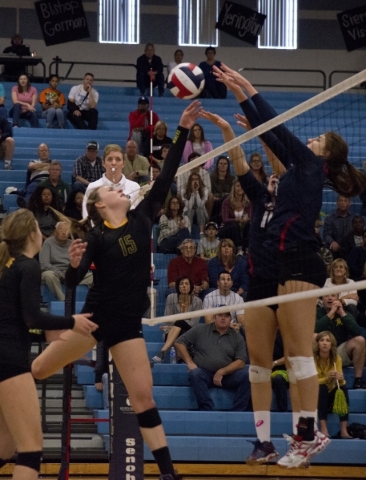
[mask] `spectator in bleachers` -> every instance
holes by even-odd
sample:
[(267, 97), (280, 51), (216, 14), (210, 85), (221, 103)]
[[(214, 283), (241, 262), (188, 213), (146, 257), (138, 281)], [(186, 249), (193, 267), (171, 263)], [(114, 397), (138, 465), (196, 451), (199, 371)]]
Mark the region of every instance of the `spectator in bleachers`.
[(237, 255), (243, 255), (248, 247), (251, 209), (250, 202), (237, 178), (233, 182), (229, 196), (224, 199), (222, 203), (221, 211), (222, 225), (219, 230), (219, 238), (230, 238), (233, 242), (237, 250)]
[[(179, 355), (187, 364), (190, 382), (200, 410), (211, 411), (216, 409), (210, 393), (210, 387), (237, 389), (231, 411), (250, 411), (250, 386), (248, 372), (244, 369), (246, 358), (246, 346), (242, 335), (230, 327), (232, 315), (228, 312), (216, 314), (213, 323), (196, 326), (177, 339), (175, 345)], [(192, 347), (195, 354), (192, 359), (188, 349)]]
[(13, 137), (12, 128), (6, 117), (1, 116), (0, 112), (0, 159), (4, 158), (4, 170), (12, 170), (11, 162), (13, 157), (14, 152), (15, 144)]
[(48, 145), (42, 142), (38, 147), (37, 151), (38, 155), (38, 159), (33, 160), (32, 159), (28, 165), (26, 183), (26, 189), (24, 193), (25, 199), (28, 202), (32, 194), (42, 181), (48, 178), (49, 174), (49, 164), (51, 163), (50, 152)]
[(61, 163), (55, 160), (50, 162), (49, 169), (49, 175), (47, 179), (43, 180), (40, 184), (42, 186), (46, 186), (57, 196), (60, 208), (63, 212), (69, 194), (71, 189), (69, 184), (65, 182), (61, 179), (62, 169)]
[[(192, 168), (188, 171), (181, 174), (177, 176), (177, 191), (179, 196), (183, 188), (186, 189), (187, 187), (189, 176), (193, 173), (198, 173), (208, 191), (208, 197), (207, 201), (205, 205), (209, 219), (211, 216), (214, 200), (211, 191), (211, 182), (210, 175), (205, 169), (200, 166)], [(188, 163), (196, 159), (201, 156), (196, 152), (192, 152), (187, 159)]]
[(153, 81), (153, 87), (157, 87), (159, 97), (162, 97), (164, 93), (164, 82), (163, 65), (162, 60), (159, 56), (155, 55), (155, 46), (151, 43), (147, 43), (145, 47), (144, 54), (137, 58), (136, 67), (136, 79), (137, 87), (140, 91), (141, 95), (145, 95), (145, 91), (150, 88), (150, 82)]
[[(18, 32), (12, 36), (11, 40), (11, 45), (7, 47), (3, 50), (3, 53), (8, 54), (12, 54), (19, 57), (27, 56), (31, 55), (29, 46), (23, 44), (23, 38)], [(14, 81), (17, 77), (25, 72), (25, 67), (23, 63), (12, 63), (4, 66), (2, 75), (5, 81)]]
[(168, 74), (169, 75), (172, 69), (176, 66), (183, 62), (184, 53), (183, 52), (181, 49), (177, 49), (174, 53), (174, 60), (169, 61), (167, 66)]
[[(222, 271), (219, 275), (217, 283), (217, 289), (207, 294), (204, 299), (203, 304), (203, 309), (209, 309), (221, 306), (225, 306), (243, 304), (244, 307), (244, 302), (243, 298), (231, 290), (233, 283), (230, 272)], [(231, 322), (230, 326), (239, 332), (240, 327), (244, 327), (244, 309), (238, 306), (238, 310), (230, 312), (231, 318)], [(214, 320), (214, 314), (209, 314), (205, 316), (205, 323), (212, 323)]]
[(250, 155), (249, 164), (251, 170), (256, 179), (260, 182), (264, 184), (268, 184), (268, 177), (265, 171), (261, 155), (257, 152), (255, 152)]
[(138, 154), (138, 148), (137, 143), (133, 140), (129, 140), (126, 144), (126, 152), (124, 156), (124, 161), (123, 174), (130, 180), (136, 182), (140, 184), (148, 181), (150, 177), (149, 176), (150, 164), (146, 157)]
[(357, 246), (353, 248), (349, 254), (348, 259), (348, 265), (350, 273), (350, 277), (355, 281), (358, 281), (366, 278), (366, 228), (362, 234), (362, 240), (363, 242), (361, 246)]
[(5, 91), (4, 87), (2, 83), (0, 83), (0, 117), (4, 117), (7, 118), (8, 116), (7, 109), (6, 111), (5, 104)]
[[(152, 161), (157, 162), (155, 163), (160, 163), (163, 159), (161, 155), (162, 146), (167, 144), (170, 145), (172, 144), (172, 139), (167, 136), (168, 126), (166, 122), (159, 120), (154, 127), (154, 131), (152, 141)], [(146, 142), (144, 150), (144, 156), (150, 159), (150, 142)]]
[(362, 376), (365, 363), (365, 339), (361, 334), (361, 329), (353, 316), (345, 311), (342, 303), (339, 299), (337, 294), (331, 294), (322, 297), (323, 306), (317, 308), (315, 331), (317, 333), (325, 331), (330, 331), (336, 339), (337, 343), (337, 354), (341, 357), (343, 366), (354, 365), (354, 377), (353, 389), (366, 389), (366, 382), (363, 381)]
[[(319, 416), (320, 430), (323, 434), (330, 438), (327, 426), (327, 418), (329, 413), (332, 413), (336, 393), (339, 387), (343, 392), (349, 409), (349, 404), (348, 391), (346, 387), (346, 382), (344, 378), (342, 366), (342, 360), (340, 356), (337, 352), (337, 343), (333, 334), (329, 331), (321, 331), (316, 337), (316, 343), (314, 347), (314, 359), (317, 370), (319, 383), (318, 416)], [(340, 416), (340, 424), (341, 428), (340, 437), (346, 439), (354, 438), (347, 432), (348, 417), (348, 413)]]
[(193, 225), (194, 219), (196, 216), (196, 220), (199, 230), (200, 237), (204, 237), (204, 229), (205, 225), (208, 220), (208, 214), (205, 205), (208, 199), (208, 190), (205, 186), (199, 174), (197, 173), (191, 173), (188, 179), (187, 186), (180, 191), (180, 197), (182, 198), (184, 205), (184, 214), (188, 216), (191, 225)]
[(227, 87), (222, 83), (217, 81), (213, 73), (212, 66), (214, 65), (220, 68), (222, 62), (215, 60), (216, 51), (214, 47), (210, 46), (205, 49), (206, 61), (200, 62), (199, 66), (203, 72), (205, 79), (205, 85), (201, 95), (202, 98), (206, 98), (225, 99), (227, 95)]
[(179, 248), (181, 251), (181, 255), (169, 261), (167, 272), (168, 280), (168, 286), (167, 295), (171, 293), (175, 293), (175, 283), (177, 279), (183, 276), (187, 276), (192, 279), (194, 286), (194, 294), (202, 299), (208, 287), (208, 279), (207, 266), (205, 261), (195, 256), (196, 252), (196, 245), (193, 239), (184, 239)]
[(99, 94), (93, 87), (94, 75), (91, 73), (85, 73), (82, 84), (72, 87), (68, 96), (67, 108), (68, 110), (67, 117), (76, 129), (85, 129), (96, 130), (98, 123), (98, 111), (96, 108), (99, 98)]
[(43, 240), (44, 240), (53, 235), (58, 219), (49, 207), (51, 207), (56, 210), (60, 210), (57, 197), (48, 187), (38, 186), (34, 191), (31, 196), (28, 203), (28, 209), (32, 211), (39, 225)]
[[(330, 278), (327, 279), (323, 287), (328, 287), (345, 284), (354, 283), (354, 280), (349, 279), (349, 271), (347, 263), (344, 259), (340, 258), (333, 261), (330, 268)], [(345, 311), (351, 313), (355, 319), (358, 314), (357, 307), (358, 297), (357, 290), (350, 290), (352, 291), (343, 292), (339, 293), (339, 299), (341, 302)]]
[(236, 256), (236, 249), (234, 243), (229, 239), (221, 239), (217, 248), (217, 255), (209, 261), (207, 265), (209, 278), (209, 285), (211, 289), (217, 288), (217, 283), (219, 275), (222, 271), (230, 272), (233, 283), (231, 290), (244, 298), (248, 283), (247, 260), (241, 255)]
[[(139, 152), (143, 152), (146, 144), (150, 137), (150, 113), (148, 110), (149, 105), (149, 101), (148, 97), (142, 96), (138, 99), (138, 109), (131, 112), (130, 111), (128, 119), (130, 128), (128, 140), (133, 140), (137, 143)], [(152, 118), (152, 127), (154, 127), (159, 120), (158, 115), (153, 111)]]
[(219, 239), (217, 238), (218, 228), (217, 224), (213, 221), (209, 221), (205, 226), (204, 235), (200, 239), (198, 244), (197, 253), (200, 257), (205, 260), (209, 260), (217, 255), (217, 248), (219, 243)]
[[(202, 309), (202, 302), (198, 297), (194, 295), (194, 285), (192, 280), (188, 277), (183, 276), (176, 280), (175, 285), (176, 292), (167, 296), (164, 316), (167, 316), (187, 312), (187, 317), (192, 312)], [(201, 317), (194, 317), (176, 321), (173, 325), (168, 323), (167, 325), (161, 327), (161, 329), (167, 333), (164, 345), (160, 351), (151, 359), (155, 363), (159, 363), (164, 362), (166, 352), (173, 346), (175, 341), (178, 337), (197, 325)]]
[[(189, 155), (193, 152), (197, 152), (200, 156), (213, 150), (211, 142), (205, 139), (203, 127), (197, 122), (191, 129), (185, 147), (183, 154), (182, 161), (183, 164), (187, 164)], [(203, 166), (204, 169), (209, 170), (213, 166), (214, 162), (214, 158), (207, 161)]]
[(66, 217), (72, 218), (76, 220), (82, 220), (82, 206), (84, 197), (84, 193), (73, 190), (68, 197), (65, 207), (65, 211), (64, 212)]
[(343, 237), (340, 243), (340, 257), (347, 261), (349, 254), (353, 248), (363, 245), (362, 235), (365, 228), (365, 222), (364, 218), (360, 215), (355, 215), (352, 220), (352, 231), (347, 234), (347, 235)]
[(99, 151), (99, 144), (95, 141), (89, 141), (87, 144), (85, 153), (77, 158), (74, 165), (73, 174), (74, 181), (73, 185), (73, 189), (77, 191), (85, 192), (89, 184), (100, 179), (105, 171), (103, 166), (101, 157), (98, 155)]
[(31, 86), (29, 78), (27, 74), (20, 74), (17, 85), (12, 87), (11, 95), (13, 106), (9, 111), (9, 115), (13, 120), (13, 128), (19, 127), (19, 120), (23, 118), (29, 121), (32, 128), (38, 128), (38, 118), (36, 110), (36, 106), (38, 97), (38, 93), (35, 87)]
[[(39, 254), (39, 259), (42, 272), (42, 283), (47, 286), (53, 295), (60, 301), (65, 301), (65, 296), (61, 285), (65, 283), (65, 275), (70, 263), (68, 254), (68, 250), (72, 242), (69, 238), (69, 225), (65, 222), (58, 222), (55, 226), (54, 235), (46, 239)], [(93, 282), (93, 277), (92, 272), (88, 272), (80, 283), (80, 285), (86, 285), (90, 288)]]
[(351, 199), (338, 194), (337, 201), (337, 210), (334, 212), (326, 216), (324, 220), (323, 237), (325, 244), (331, 251), (334, 258), (338, 258), (340, 255), (340, 244), (344, 238), (352, 231), (352, 220), (355, 214), (350, 211)]
[(221, 206), (223, 201), (229, 194), (231, 190), (232, 185), (235, 178), (231, 173), (230, 168), (230, 163), (228, 157), (225, 155), (220, 155), (217, 160), (216, 165), (214, 171), (210, 175), (212, 191), (214, 202), (211, 217), (217, 224), (221, 224)]
[(113, 187), (113, 188), (122, 192), (130, 197), (131, 205), (131, 209), (135, 208), (139, 202), (138, 197), (139, 197), (140, 187), (138, 183), (127, 179), (123, 173), (122, 173), (124, 165), (123, 149), (119, 145), (113, 144), (109, 144), (104, 148), (102, 166), (105, 172), (99, 179), (88, 184), (83, 202), (83, 217), (87, 218), (87, 210), (86, 208), (88, 197), (93, 190), (103, 186)]
[(49, 87), (41, 91), (39, 101), (41, 103), (43, 111), (42, 114), (42, 118), (46, 118), (46, 128), (53, 128), (56, 124), (58, 128), (63, 129), (65, 120), (63, 107), (65, 106), (66, 102), (63, 93), (58, 90), (57, 89), (60, 79), (58, 75), (54, 74), (49, 77)]
[(165, 213), (161, 215), (159, 220), (160, 232), (158, 239), (159, 250), (164, 253), (177, 253), (177, 249), (185, 239), (190, 238), (191, 226), (189, 219), (183, 212), (184, 206), (178, 197), (174, 196), (170, 198), (170, 199)]

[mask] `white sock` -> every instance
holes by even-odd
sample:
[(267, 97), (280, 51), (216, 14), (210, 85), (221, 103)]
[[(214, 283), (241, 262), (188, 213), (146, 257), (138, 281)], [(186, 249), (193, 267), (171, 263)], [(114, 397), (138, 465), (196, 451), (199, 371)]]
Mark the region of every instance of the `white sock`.
[(5, 158), (4, 162), (5, 166), (9, 166), (11, 164), (11, 160), (6, 160)]
[(254, 415), (255, 425), (257, 436), (260, 442), (266, 442), (264, 441), (270, 442), (270, 427), (271, 429), (270, 420), (270, 411), (254, 411)]

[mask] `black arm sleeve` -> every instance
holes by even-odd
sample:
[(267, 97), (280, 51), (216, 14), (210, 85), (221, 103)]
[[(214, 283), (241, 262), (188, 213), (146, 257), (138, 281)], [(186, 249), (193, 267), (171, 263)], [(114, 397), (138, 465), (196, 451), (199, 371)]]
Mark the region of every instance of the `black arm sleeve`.
[(84, 277), (89, 269), (93, 261), (94, 252), (97, 247), (99, 227), (94, 227), (92, 231), (88, 235), (86, 239), (87, 244), (87, 248), (82, 257), (80, 264), (78, 268), (73, 268), (70, 264), (67, 270), (65, 276), (65, 282), (68, 287), (72, 288), (77, 286)]
[(178, 126), (162, 170), (160, 174), (155, 181), (147, 198), (136, 207), (140, 210), (144, 209), (147, 216), (152, 220), (156, 217), (162, 205), (165, 201), (181, 160), (188, 135), (189, 130), (183, 127)]
[(68, 98), (67, 105), (67, 109), (72, 113), (77, 110), (79, 110), (79, 108), (76, 104), (75, 102), (71, 102)]
[(39, 286), (41, 282), (41, 276), (39, 263), (35, 260), (22, 265), (20, 280), (20, 289), (21, 309), (23, 318), (26, 324), (30, 328), (36, 328), (48, 330), (71, 329), (74, 327), (74, 321), (73, 317), (69, 317), (54, 315), (41, 311), (39, 302), (40, 296)]

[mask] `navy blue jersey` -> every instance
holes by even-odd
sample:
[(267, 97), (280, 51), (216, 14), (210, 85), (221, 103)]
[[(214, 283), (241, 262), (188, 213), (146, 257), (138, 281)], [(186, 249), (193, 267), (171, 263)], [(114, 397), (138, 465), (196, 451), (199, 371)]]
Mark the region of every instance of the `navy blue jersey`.
[(255, 276), (268, 279), (278, 279), (278, 275), (277, 253), (270, 249), (263, 248), (263, 244), (267, 239), (267, 226), (273, 215), (274, 205), (272, 198), (266, 186), (259, 182), (254, 176), (250, 169), (247, 173), (238, 177), (241, 186), (251, 202), (251, 224), (249, 234), (249, 258), (248, 258), (250, 273)]
[(25, 368), (29, 366), (30, 341), (29, 328), (35, 328), (52, 330), (70, 328), (74, 327), (74, 319), (70, 317), (55, 316), (40, 310), (41, 293), (40, 289), (41, 283), (41, 269), (38, 261), (23, 255), (11, 259), (3, 270), (0, 280), (0, 370), (2, 365), (11, 365)]
[(66, 274), (66, 282), (68, 286), (76, 286), (83, 277), (93, 261), (96, 267), (96, 282), (89, 291), (83, 311), (94, 312), (93, 321), (99, 325), (108, 323), (108, 319), (113, 319), (127, 317), (142, 317), (149, 305), (147, 291), (150, 281), (151, 245), (151, 233), (154, 220), (166, 198), (180, 162), (188, 133), (187, 129), (179, 127), (174, 138), (162, 171), (156, 180), (148, 196), (133, 210), (129, 211), (125, 222), (119, 228), (110, 228), (104, 224), (94, 227), (86, 239), (88, 244), (79, 268), (75, 269), (70, 266)]
[[(324, 162), (321, 157), (317, 156), (282, 124), (271, 131), (267, 132), (261, 136), (268, 146), (287, 168), (287, 172), (280, 176), (276, 200), (276, 205), (273, 217), (268, 226), (268, 238), (265, 243), (265, 247), (283, 251), (301, 246), (302, 250), (318, 251), (318, 243), (315, 237), (314, 225), (322, 206), (322, 191), (325, 178)], [(270, 105), (257, 93), (251, 99), (253, 103), (246, 101), (242, 102), (241, 106), (253, 128), (277, 115)]]

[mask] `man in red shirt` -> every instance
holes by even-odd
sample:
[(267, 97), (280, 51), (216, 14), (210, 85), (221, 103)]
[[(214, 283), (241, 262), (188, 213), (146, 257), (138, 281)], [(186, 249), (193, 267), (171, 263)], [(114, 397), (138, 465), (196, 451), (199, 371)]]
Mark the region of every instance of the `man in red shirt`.
[[(137, 110), (130, 112), (129, 117), (129, 121), (130, 129), (129, 136), (128, 140), (134, 140), (138, 146), (139, 152), (142, 152), (144, 148), (144, 142), (150, 138), (150, 113), (148, 109), (149, 107), (149, 101), (147, 97), (141, 96), (138, 100), (138, 106)], [(160, 120), (157, 114), (153, 113), (152, 124), (152, 132), (154, 125)]]
[(206, 261), (196, 256), (196, 245), (193, 239), (185, 239), (179, 247), (181, 251), (181, 255), (171, 260), (168, 265), (168, 287), (167, 294), (176, 293), (175, 287), (175, 283), (177, 279), (183, 276), (187, 276), (191, 278), (194, 284), (194, 294), (202, 299), (205, 295), (209, 285), (208, 280), (208, 274)]

